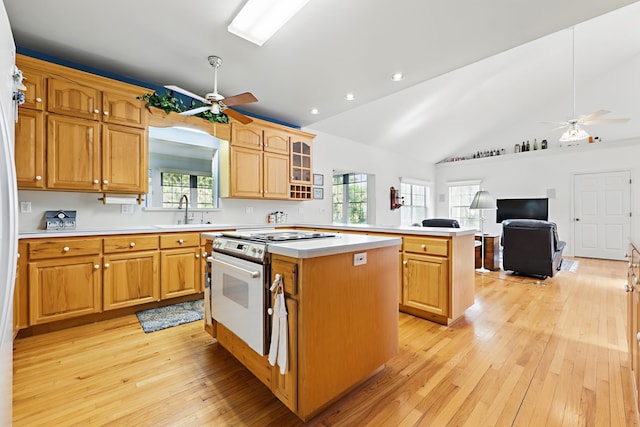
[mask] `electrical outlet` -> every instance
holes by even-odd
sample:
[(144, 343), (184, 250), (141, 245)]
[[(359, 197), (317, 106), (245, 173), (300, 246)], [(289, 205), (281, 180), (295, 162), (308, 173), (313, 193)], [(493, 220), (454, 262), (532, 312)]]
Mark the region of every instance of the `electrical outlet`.
[(121, 205), (121, 214), (129, 214), (129, 215), (134, 213), (134, 205)]
[(253, 214), (253, 207), (249, 206), (248, 205), (245, 209), (245, 213), (248, 214)]
[(354, 258), (353, 263), (354, 266), (365, 265), (367, 262), (367, 254), (368, 253), (364, 252), (362, 253), (358, 253), (354, 254)]
[(32, 211), (32, 206), (30, 201), (23, 201), (25, 202), (20, 202), (20, 212), (23, 213), (31, 213)]

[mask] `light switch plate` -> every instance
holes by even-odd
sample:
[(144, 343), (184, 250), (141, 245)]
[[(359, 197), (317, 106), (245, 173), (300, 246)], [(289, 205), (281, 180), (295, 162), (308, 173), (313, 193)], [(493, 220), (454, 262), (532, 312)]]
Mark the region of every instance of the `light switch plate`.
[(20, 202), (20, 212), (23, 213), (31, 213), (32, 211), (32, 206), (30, 201), (22, 201), (24, 202)]

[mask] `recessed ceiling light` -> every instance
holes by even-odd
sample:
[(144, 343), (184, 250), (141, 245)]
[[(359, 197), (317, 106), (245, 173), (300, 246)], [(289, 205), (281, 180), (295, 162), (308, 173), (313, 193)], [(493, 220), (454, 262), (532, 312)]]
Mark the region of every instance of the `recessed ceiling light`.
[(348, 93), (345, 95), (345, 99), (349, 101), (351, 101), (355, 99), (355, 95), (352, 93)]
[(394, 81), (399, 81), (403, 80), (404, 76), (403, 74), (398, 72), (399, 73), (394, 73), (391, 78), (393, 82)]
[(313, 108), (310, 110), (310, 114), (316, 115), (319, 114), (319, 110), (317, 108)]

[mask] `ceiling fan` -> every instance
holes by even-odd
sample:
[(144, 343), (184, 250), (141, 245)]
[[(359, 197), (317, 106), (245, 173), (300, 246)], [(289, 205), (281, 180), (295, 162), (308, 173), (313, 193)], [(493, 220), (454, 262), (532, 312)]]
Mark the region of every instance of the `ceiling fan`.
[(563, 122), (543, 122), (561, 125), (553, 130), (566, 128), (566, 130), (561, 136), (559, 142), (569, 142), (582, 140), (590, 137), (589, 133), (580, 127), (580, 125), (595, 125), (600, 124), (623, 123), (629, 121), (629, 118), (612, 119), (603, 119), (599, 117), (611, 113), (607, 110), (599, 110), (589, 114), (577, 117), (575, 111), (575, 101), (576, 97), (575, 80), (575, 27), (572, 28), (572, 73), (573, 95), (573, 118)]
[(213, 92), (207, 94), (203, 97), (174, 85), (168, 85), (164, 88), (183, 94), (192, 98), (198, 100), (207, 105), (179, 113), (186, 116), (194, 115), (208, 110), (215, 114), (223, 113), (232, 118), (244, 124), (250, 123), (252, 119), (228, 107), (249, 103), (256, 102), (257, 98), (249, 92), (244, 93), (229, 97), (225, 97), (218, 93), (217, 84), (217, 73), (218, 69), (222, 64), (222, 59), (214, 54), (208, 57), (209, 64), (214, 68), (214, 85)]

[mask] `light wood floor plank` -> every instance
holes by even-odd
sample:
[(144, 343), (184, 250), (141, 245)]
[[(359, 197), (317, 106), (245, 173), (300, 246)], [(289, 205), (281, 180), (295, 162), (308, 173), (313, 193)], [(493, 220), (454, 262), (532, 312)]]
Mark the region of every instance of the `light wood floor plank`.
[[(476, 275), (476, 302), (460, 320), (448, 327), (400, 313), (399, 353), (379, 372), (306, 424), (316, 427), (345, 426), (545, 426), (640, 426), (636, 412), (626, 344), (626, 295), (623, 288), (626, 277), (626, 262), (581, 259), (577, 273), (562, 272), (545, 281), (498, 272)], [(134, 315), (16, 340), (14, 346), (13, 426), (297, 426), (302, 424), (269, 390), (202, 330), (200, 321), (148, 334), (143, 333)]]

